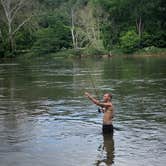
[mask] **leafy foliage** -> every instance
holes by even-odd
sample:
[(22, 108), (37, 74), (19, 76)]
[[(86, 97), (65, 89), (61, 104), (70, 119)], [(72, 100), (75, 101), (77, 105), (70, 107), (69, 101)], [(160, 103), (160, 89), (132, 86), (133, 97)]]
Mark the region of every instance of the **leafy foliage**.
[(124, 52), (128, 53), (132, 53), (133, 52), (138, 48), (140, 39), (138, 35), (135, 31), (132, 30), (127, 32), (122, 36), (121, 35), (120, 41), (121, 47), (124, 51)]
[[(16, 16), (11, 27), (13, 31), (25, 20), (27, 16), (31, 16), (33, 12), (33, 19), (31, 19), (27, 22), (12, 36), (11, 32), (9, 36), (8, 29), (7, 19), (3, 8), (2, 1), (0, 1), (0, 56), (3, 57), (9, 53), (9, 41), (10, 37), (13, 37), (13, 47), (18, 50), (31, 50), (38, 54), (43, 54), (60, 51), (67, 49), (72, 49), (74, 45), (73, 42), (74, 40), (76, 48), (87, 49), (87, 53), (91, 48), (98, 51), (89, 51), (93, 54), (99, 52), (105, 48), (108, 51), (119, 48), (120, 49), (127, 53), (131, 53), (139, 49), (155, 47), (160, 48), (166, 48), (166, 36), (165, 32), (166, 26), (166, 4), (164, 0), (139, 0), (139, 4), (137, 0), (38, 0), (36, 1), (27, 1), (26, 4), (22, 6)], [(12, 0), (12, 4), (16, 4), (17, 0)], [(71, 12), (71, 11), (73, 11), (73, 18)], [(72, 26), (72, 20), (74, 24)]]
[(45, 53), (56, 52), (62, 49), (67, 49), (71, 47), (71, 36), (69, 27), (65, 24), (67, 23), (65, 19), (65, 17), (58, 15), (53, 14), (46, 16), (45, 19), (40, 22), (41, 28), (40, 27), (36, 33), (36, 42), (34, 43), (33, 50), (37, 53), (41, 54)]
[[(166, 23), (165, 24), (166, 17), (165, 13), (166, 9), (166, 3), (162, 0), (153, 1), (153, 0), (139, 0), (139, 4), (137, 0), (93, 0), (94, 3), (102, 7), (107, 14), (107, 18), (101, 26), (103, 35), (104, 46), (109, 49), (113, 49), (115, 47), (120, 47), (125, 49), (123, 50), (128, 52), (135, 51), (136, 49), (151, 46), (155, 46), (161, 48), (166, 48), (166, 39), (165, 35)], [(136, 34), (128, 31), (132, 29), (138, 34), (140, 40), (139, 47), (135, 47), (135, 41), (138, 41)], [(131, 50), (127, 50), (128, 46), (132, 46)], [(121, 34), (125, 34), (122, 38)], [(132, 40), (127, 40), (132, 37)], [(136, 38), (134, 41), (134, 36)]]

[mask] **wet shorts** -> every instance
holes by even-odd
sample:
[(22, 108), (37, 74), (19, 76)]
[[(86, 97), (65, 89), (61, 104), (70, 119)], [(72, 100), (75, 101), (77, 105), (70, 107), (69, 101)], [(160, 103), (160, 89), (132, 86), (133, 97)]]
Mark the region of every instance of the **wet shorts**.
[(103, 134), (113, 134), (113, 125), (111, 124), (109, 125), (103, 124), (102, 128)]

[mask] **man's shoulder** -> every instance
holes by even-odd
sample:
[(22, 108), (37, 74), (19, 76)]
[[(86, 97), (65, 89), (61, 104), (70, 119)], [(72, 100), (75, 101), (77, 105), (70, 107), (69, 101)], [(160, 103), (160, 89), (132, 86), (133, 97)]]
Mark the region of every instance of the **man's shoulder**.
[(109, 102), (109, 104), (112, 108), (113, 105), (112, 102)]
[(104, 103), (106, 106), (108, 108), (113, 106), (111, 102)]

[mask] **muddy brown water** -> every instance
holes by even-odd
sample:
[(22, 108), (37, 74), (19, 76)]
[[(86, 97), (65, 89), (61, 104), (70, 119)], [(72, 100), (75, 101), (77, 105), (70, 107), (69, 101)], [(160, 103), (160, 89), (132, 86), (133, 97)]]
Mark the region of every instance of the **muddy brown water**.
[[(166, 160), (166, 62), (166, 58), (156, 57), (143, 58), (123, 57), (114, 57), (110, 59), (65, 60), (64, 58), (52, 58), (24, 60), (0, 61), (0, 166), (7, 166), (99, 166), (109, 165), (118, 166), (165, 166)], [(95, 93), (89, 74), (89, 70), (101, 98), (104, 93), (108, 91), (113, 94), (113, 102), (116, 111), (113, 124), (115, 128), (113, 138), (108, 138), (102, 135), (101, 131), (102, 123), (102, 114), (97, 113), (97, 107), (87, 100), (83, 95), (85, 91)]]

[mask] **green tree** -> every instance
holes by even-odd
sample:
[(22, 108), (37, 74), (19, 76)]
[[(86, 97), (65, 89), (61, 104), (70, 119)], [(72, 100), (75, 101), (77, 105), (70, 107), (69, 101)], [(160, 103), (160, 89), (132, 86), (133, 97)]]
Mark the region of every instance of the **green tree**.
[(67, 49), (71, 47), (71, 35), (69, 26), (67, 26), (68, 23), (64, 15), (62, 14), (53, 13), (49, 13), (49, 15), (45, 16), (43, 20), (43, 16), (41, 19), (41, 23), (39, 20), (39, 25), (43, 28), (39, 28), (37, 32), (36, 33), (36, 42), (34, 43), (33, 50), (37, 53), (42, 54), (60, 51), (62, 49)]
[(121, 47), (124, 51), (124, 52), (129, 53), (131, 53), (135, 51), (138, 47), (140, 39), (139, 35), (133, 30), (131, 30), (125, 33), (125, 34), (120, 37), (120, 41)]
[[(165, 33), (166, 25), (164, 20), (166, 19), (165, 13), (166, 9), (166, 3), (164, 3), (164, 0), (156, 0), (158, 1), (150, 0), (140, 0), (138, 4), (138, 0), (93, 0), (94, 3), (99, 5), (103, 8), (106, 13), (108, 13), (107, 19), (102, 25), (102, 30), (103, 34), (104, 44), (107, 48), (111, 49), (117, 46), (122, 45), (122, 42), (120, 42), (121, 35), (119, 34), (124, 34), (128, 32), (128, 30), (134, 27), (140, 39), (139, 47), (149, 46), (153, 45), (159, 47), (166, 47), (166, 42)], [(146, 34), (149, 34), (145, 36), (142, 36)]]
[(12, 56), (15, 50), (15, 37), (17, 32), (19, 32), (22, 27), (31, 19), (32, 15), (33, 4), (31, 1), (19, 0), (1, 0), (1, 8), (0, 8), (2, 11), (0, 12), (3, 19), (4, 24), (7, 28), (7, 30), (2, 30), (3, 27), (0, 27), (1, 31), (2, 33), (3, 31), (2, 38), (7, 38), (8, 49), (10, 52)]

